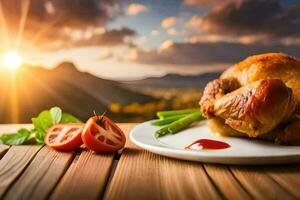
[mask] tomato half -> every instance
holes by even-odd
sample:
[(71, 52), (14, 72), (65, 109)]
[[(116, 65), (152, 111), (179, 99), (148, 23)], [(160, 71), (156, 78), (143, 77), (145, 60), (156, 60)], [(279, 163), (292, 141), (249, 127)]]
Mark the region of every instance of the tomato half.
[(81, 145), (83, 144), (81, 137), (81, 135), (84, 125), (83, 123), (60, 123), (62, 124), (57, 124), (50, 127), (48, 130), (44, 140), (46, 144), (54, 149), (59, 150), (72, 150), (77, 148)]
[(126, 140), (124, 133), (122, 131), (115, 123), (105, 116), (94, 116), (96, 117), (91, 117), (86, 123), (83, 130), (82, 135), (82, 140), (85, 145), (87, 148), (96, 152), (101, 152), (106, 153), (111, 152), (115, 152), (124, 147)]

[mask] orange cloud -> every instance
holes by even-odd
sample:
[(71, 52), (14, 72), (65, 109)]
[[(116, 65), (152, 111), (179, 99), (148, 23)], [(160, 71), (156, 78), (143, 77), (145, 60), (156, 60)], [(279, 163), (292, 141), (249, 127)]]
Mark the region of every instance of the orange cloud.
[(211, 5), (216, 3), (221, 0), (184, 0), (184, 3), (187, 5), (192, 6), (196, 6)]
[(195, 30), (200, 30), (202, 24), (202, 20), (203, 21), (201, 16), (193, 16), (192, 18), (188, 20), (187, 25)]
[(98, 57), (99, 60), (105, 60), (109, 59), (113, 57), (113, 53), (111, 51), (107, 50), (102, 50), (100, 53), (100, 55)]
[(129, 5), (128, 6), (126, 10), (126, 15), (130, 16), (139, 14), (140, 13), (144, 12), (148, 9), (147, 8), (145, 5), (136, 3), (133, 3)]
[(174, 41), (170, 40), (167, 40), (163, 42), (159, 48), (159, 52), (169, 49), (174, 45)]
[(141, 36), (140, 38), (139, 36), (138, 42), (137, 40), (138, 44), (142, 45), (146, 43), (147, 42), (147, 38), (145, 36)]
[(177, 29), (171, 28), (167, 30), (167, 33), (170, 35), (176, 35), (179, 33), (175, 30)]
[[(102, 1), (88, 0), (52, 0), (30, 1), (30, 4), (25, 4), (23, 0), (16, 0), (12, 1), (6, 0), (1, 2), (1, 11), (5, 19), (6, 28), (10, 33), (9, 38), (13, 44), (18, 42), (15, 41), (19, 32), (20, 25), (20, 18), (25, 10), (27, 10), (25, 26), (22, 30), (22, 40), (20, 44), (22, 49), (31, 50), (36, 48), (46, 50), (55, 50), (58, 48), (68, 48), (79, 41), (92, 39), (95, 34), (91, 29), (105, 26), (112, 20), (121, 15), (118, 9), (119, 3), (111, 0)], [(5, 42), (0, 43), (0, 48), (7, 48)], [(0, 38), (3, 38), (2, 33), (0, 33)], [(14, 12), (10, 12), (13, 8)]]
[(168, 28), (172, 26), (177, 22), (177, 18), (175, 17), (170, 17), (166, 18), (161, 22), (161, 26), (164, 28)]

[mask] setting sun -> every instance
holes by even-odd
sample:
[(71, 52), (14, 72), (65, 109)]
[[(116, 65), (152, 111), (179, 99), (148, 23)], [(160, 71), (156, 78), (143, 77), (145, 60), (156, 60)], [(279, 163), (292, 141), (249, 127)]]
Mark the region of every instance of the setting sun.
[(18, 52), (14, 51), (8, 51), (10, 52), (6, 52), (3, 56), (2, 61), (3, 67), (5, 67), (11, 69), (16, 69), (20, 67), (22, 63), (22, 59), (21, 55)]

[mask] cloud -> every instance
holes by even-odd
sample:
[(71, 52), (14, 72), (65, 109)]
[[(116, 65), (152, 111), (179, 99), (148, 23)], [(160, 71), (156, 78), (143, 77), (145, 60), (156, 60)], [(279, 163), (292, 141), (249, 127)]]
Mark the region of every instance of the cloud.
[[(81, 36), (76, 39), (72, 41), (69, 40), (70, 47), (89, 46), (111, 46), (126, 45), (130, 45), (131, 41), (129, 38), (137, 34), (135, 31), (129, 28), (125, 27), (124, 27), (120, 29), (116, 29), (106, 30), (102, 33), (98, 34), (93, 34), (89, 37), (84, 37), (86, 33), (83, 32)], [(72, 31), (71, 34), (75, 34)], [(67, 44), (67, 41), (63, 42)]]
[(132, 60), (136, 62), (147, 64), (157, 65), (161, 64), (180, 65), (203, 65), (212, 64), (233, 63), (237, 62), (241, 60), (250, 55), (269, 52), (282, 52), (290, 54), (300, 58), (300, 46), (296, 44), (287, 46), (277, 43), (267, 45), (263, 44), (245, 44), (230, 42), (207, 42), (185, 43), (176, 43), (171, 41), (167, 41), (161, 45), (161, 46), (158, 50), (144, 51), (139, 49), (135, 49), (134, 56)]
[(184, 2), (186, 5), (193, 6), (203, 6), (212, 5), (218, 2), (220, 2), (223, 0), (184, 0)]
[(203, 23), (203, 20), (202, 16), (193, 16), (193, 17), (189, 19), (186, 23), (186, 24), (188, 28), (192, 28), (201, 32), (201, 27)]
[[(8, 34), (12, 44), (16, 44), (16, 39), (18, 35), (20, 23), (21, 23), (20, 16), (22, 16), (22, 10), (26, 11), (28, 7), (28, 13), (25, 21), (22, 35), (23, 41), (23, 47), (30, 46), (45, 49), (53, 49), (64, 44), (76, 41), (76, 37), (80, 37), (80, 31), (88, 32), (91, 29), (95, 29), (106, 26), (107, 23), (113, 20), (120, 15), (119, 5), (117, 1), (111, 0), (35, 0), (28, 1), (30, 0), (3, 0), (2, 2), (2, 11), (1, 11), (5, 18), (5, 22)], [(68, 38), (69, 35), (65, 33), (66, 28), (76, 33), (74, 33), (75, 38)], [(86, 37), (91, 37), (94, 35), (88, 35), (87, 33)]]
[(165, 40), (167, 41), (164, 41), (161, 45), (158, 50), (158, 52), (161, 52), (170, 48), (175, 44), (174, 41), (170, 40)]
[(210, 34), (208, 35), (198, 35), (190, 37), (187, 41), (191, 43), (208, 42), (225, 42), (223, 41), (228, 42), (241, 42), (239, 41), (234, 39), (219, 35)]
[(224, 1), (214, 6), (212, 10), (202, 17), (195, 17), (190, 20), (190, 24), (204, 32), (211, 33), (215, 33), (234, 35), (253, 35), (262, 34), (275, 37), (294, 36), (300, 36), (300, 14), (300, 4), (287, 7), (283, 7), (280, 0), (230, 0), (228, 1)]
[(168, 28), (172, 26), (177, 22), (177, 18), (175, 17), (170, 17), (163, 19), (161, 23), (161, 26), (164, 28)]
[(114, 56), (112, 52), (108, 50), (102, 50), (99, 55), (98, 58), (100, 60), (107, 60), (113, 57)]
[(171, 28), (167, 30), (167, 33), (170, 35), (177, 35), (178, 33), (176, 29), (172, 28)]
[(139, 45), (143, 45), (147, 42), (147, 38), (144, 36), (142, 36), (138, 38), (137, 42)]
[(147, 11), (147, 7), (145, 5), (136, 3), (131, 3), (133, 4), (129, 4), (126, 10), (126, 15), (130, 16), (139, 14), (140, 13)]
[[(37, 1), (31, 1), (29, 11), (28, 20), (42, 21), (42, 23), (52, 22), (54, 26), (66, 26), (73, 27), (93, 25), (102, 25), (114, 18), (118, 11), (118, 5), (112, 0), (41, 0)], [(18, 0), (21, 6), (22, 5), (22, 0)]]

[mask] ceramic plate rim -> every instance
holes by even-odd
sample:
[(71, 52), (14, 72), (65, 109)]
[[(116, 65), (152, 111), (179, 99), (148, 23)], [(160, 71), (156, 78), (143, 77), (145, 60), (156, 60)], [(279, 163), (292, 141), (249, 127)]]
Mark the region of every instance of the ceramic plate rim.
[[(179, 156), (181, 155), (188, 156), (196, 156), (206, 159), (204, 158), (209, 158), (222, 159), (229, 158), (233, 160), (246, 159), (264, 159), (262, 158), (271, 159), (275, 159), (282, 158), (283, 156), (287, 159), (290, 159), (295, 158), (300, 159), (300, 152), (295, 152), (295, 154), (277, 155), (271, 155), (273, 156), (265, 155), (254, 155), (256, 156), (250, 155), (231, 155), (230, 157), (227, 155), (215, 155), (203, 154), (199, 155), (199, 152), (195, 151), (188, 151), (183, 149), (179, 149), (174, 147), (169, 146), (165, 146), (155, 139), (155, 140), (157, 144), (155, 145), (149, 144), (138, 140), (133, 136), (138, 132), (137, 129), (141, 127), (140, 126), (151, 123), (151, 122), (156, 120), (151, 120), (139, 124), (132, 129), (129, 134), (129, 138), (133, 143), (141, 148), (160, 155), (186, 160), (189, 160), (198, 161), (194, 159), (177, 158), (179, 157), (170, 156), (166, 155), (166, 153), (170, 153), (175, 154)], [(224, 162), (213, 162), (216, 163), (220, 163), (225, 164)], [(280, 163), (288, 163), (286, 162), (277, 162)], [(287, 162), (290, 163), (294, 163), (291, 161)], [(159, 153), (159, 152), (163, 152), (164, 153)], [(240, 163), (243, 164), (243, 162)]]

